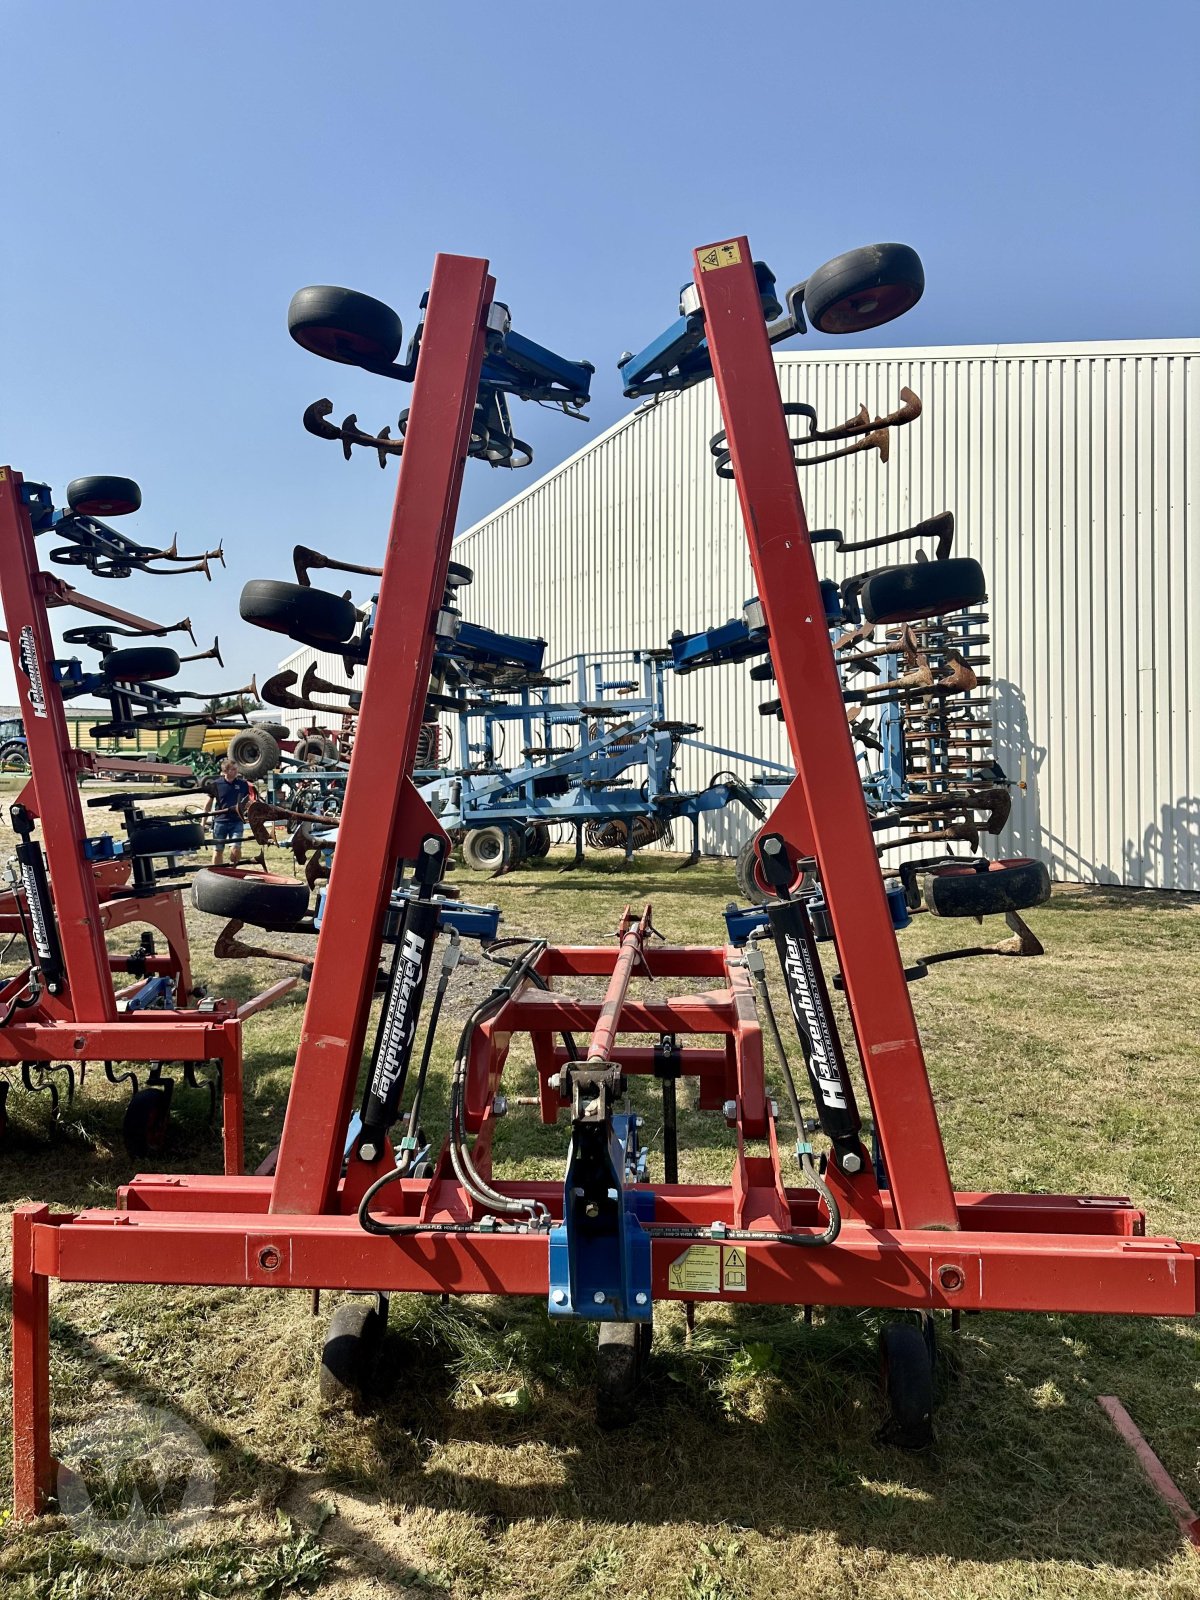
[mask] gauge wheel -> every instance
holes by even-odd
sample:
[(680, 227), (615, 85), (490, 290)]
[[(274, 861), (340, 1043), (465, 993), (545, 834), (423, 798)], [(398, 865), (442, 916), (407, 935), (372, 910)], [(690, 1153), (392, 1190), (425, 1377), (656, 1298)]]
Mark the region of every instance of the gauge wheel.
[(170, 1089), (165, 1085), (152, 1085), (140, 1090), (132, 1096), (123, 1119), (123, 1138), (128, 1154), (135, 1159), (161, 1155), (168, 1146), (170, 1132)]
[(128, 478), (112, 476), (89, 476), (73, 480), (67, 485), (66, 496), (69, 509), (80, 515), (100, 518), (119, 516), (134, 513), (141, 507), (141, 491), (136, 482)]
[(397, 359), (403, 340), (401, 317), (386, 304), (360, 292), (338, 286), (317, 285), (299, 289), (292, 298), (288, 312), (288, 330), (295, 341), (312, 353), (339, 363), (362, 366), (390, 366)]
[(880, 1335), (880, 1376), (889, 1414), (884, 1431), (888, 1440), (904, 1449), (916, 1451), (927, 1449), (933, 1442), (934, 1376), (929, 1344), (921, 1329), (911, 1322), (893, 1322), (885, 1325)]
[(810, 275), (804, 286), (804, 310), (810, 324), (820, 332), (837, 335), (869, 330), (901, 316), (920, 300), (925, 281), (922, 264), (915, 250), (903, 244), (882, 243), (846, 252), (827, 262)]
[(379, 1295), (370, 1299), (356, 1298), (339, 1304), (331, 1317), (319, 1368), (319, 1394), (323, 1405), (343, 1409), (353, 1409), (361, 1405), (373, 1378), (386, 1327), (387, 1296)]

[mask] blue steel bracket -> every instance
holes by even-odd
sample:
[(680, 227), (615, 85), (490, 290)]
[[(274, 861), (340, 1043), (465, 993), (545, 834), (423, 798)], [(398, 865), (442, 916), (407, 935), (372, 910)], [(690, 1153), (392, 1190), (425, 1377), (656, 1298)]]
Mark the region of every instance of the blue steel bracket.
[[(635, 398), (665, 391), (682, 389), (712, 376), (711, 357), (703, 329), (703, 318), (694, 284), (688, 282), (680, 292), (680, 318), (637, 354), (627, 353), (618, 362), (625, 398)], [(755, 262), (754, 267), (765, 319), (769, 322), (781, 316), (782, 308), (775, 292), (775, 276), (764, 262)]]
[(731, 901), (725, 908), (724, 915), (730, 942), (739, 947), (745, 945), (752, 934), (770, 925), (767, 910), (762, 906), (739, 907)]
[(619, 1115), (587, 1122), (576, 1116), (565, 1176), (563, 1222), (550, 1230), (548, 1313), (553, 1317), (601, 1321), (651, 1321), (651, 1241), (642, 1224), (654, 1220), (654, 1192), (637, 1186), (645, 1174), (645, 1155), (638, 1146), (638, 1117)]

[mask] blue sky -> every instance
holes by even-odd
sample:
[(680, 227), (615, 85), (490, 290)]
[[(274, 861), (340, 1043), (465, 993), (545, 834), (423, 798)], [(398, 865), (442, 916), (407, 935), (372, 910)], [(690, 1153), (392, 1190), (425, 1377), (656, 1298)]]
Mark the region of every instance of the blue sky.
[(272, 639), (237, 620), (237, 593), (250, 576), (287, 576), (292, 543), (310, 543), (368, 562), (381, 550), (395, 476), (303, 433), (300, 412), (323, 394), (370, 426), (396, 419), (398, 385), (312, 359), (288, 340), (284, 314), (293, 289), (309, 282), (345, 283), (393, 303), (409, 329), (436, 250), (488, 256), (520, 330), (597, 368), (589, 425), (524, 407), (517, 428), (536, 445), (535, 467), (519, 476), (469, 463), (460, 526), (478, 519), (625, 413), (614, 362), (666, 324), (694, 245), (744, 231), (786, 285), (846, 247), (889, 238), (916, 245), (926, 263), (927, 296), (908, 318), (854, 342), (893, 345), (1185, 336), (1200, 332), (1200, 114), (1195, 85), (1200, 19), (1197, 0), (892, 4), (743, 6), (615, 0), (599, 5), (206, 0), (6, 0), (0, 154), (6, 217), (0, 233), (0, 459), (61, 491), (75, 474), (118, 471), (141, 481), (145, 508), (122, 526), (149, 543), (178, 531), (182, 548), (225, 541), (229, 567), (215, 579), (91, 581), (108, 598), (167, 620), (190, 611), (203, 644), (219, 631), (233, 684), (278, 660)]

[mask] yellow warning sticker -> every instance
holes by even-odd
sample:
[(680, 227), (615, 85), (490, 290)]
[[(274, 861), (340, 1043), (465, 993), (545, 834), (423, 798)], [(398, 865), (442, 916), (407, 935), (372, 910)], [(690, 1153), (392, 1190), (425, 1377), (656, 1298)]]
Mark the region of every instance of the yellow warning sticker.
[(745, 1291), (747, 1286), (746, 1251), (739, 1247), (726, 1247), (723, 1251), (723, 1287), (726, 1292)]
[(714, 245), (700, 254), (698, 260), (702, 271), (710, 271), (741, 263), (742, 257), (740, 246), (735, 240)]
[(669, 1289), (674, 1292), (701, 1293), (719, 1293), (721, 1289), (721, 1248), (716, 1245), (705, 1245), (698, 1244), (690, 1247), (669, 1265)]

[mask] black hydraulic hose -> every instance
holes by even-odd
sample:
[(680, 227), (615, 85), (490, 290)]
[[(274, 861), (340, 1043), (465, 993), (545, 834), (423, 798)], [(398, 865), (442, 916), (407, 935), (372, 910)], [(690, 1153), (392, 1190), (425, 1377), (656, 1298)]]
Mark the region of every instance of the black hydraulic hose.
[(796, 1128), (799, 1159), (803, 1174), (825, 1204), (829, 1220), (826, 1228), (821, 1235), (777, 1234), (752, 1234), (748, 1237), (767, 1237), (776, 1242), (808, 1246), (823, 1246), (834, 1243), (841, 1230), (841, 1214), (835, 1198), (816, 1168), (807, 1139), (807, 1132), (794, 1078), (780, 1032), (771, 999), (761, 952), (751, 946), (746, 951), (746, 962), (762, 1004), (767, 1026), (781, 1071), (792, 1117)]
[(413, 1094), (407, 1127), (407, 1138), (415, 1139), (419, 1124), (421, 1104), (428, 1074), (436, 1032), (445, 996), (452, 973), (461, 958), (460, 940), (456, 930), (451, 930), (449, 947), (444, 955), (427, 1027), (423, 1050)]
[[(451, 1100), (450, 1156), (457, 1176), (474, 1200), (486, 1209), (503, 1213), (524, 1212), (533, 1220), (545, 1211), (540, 1202), (514, 1199), (490, 1188), (475, 1169), (465, 1145), (462, 1127), (462, 1105), (466, 1063), (476, 1028), (507, 1001), (545, 947), (545, 940), (539, 940), (529, 945), (510, 965), (504, 979), (477, 1004), (465, 1023), (457, 1045)], [(374, 1234), (444, 1233), (492, 1231), (498, 1226), (494, 1221), (486, 1225), (474, 1224), (391, 1223), (372, 1217), (369, 1210), (371, 1202), (386, 1185), (405, 1176), (402, 1168), (395, 1168), (378, 1178), (364, 1194), (358, 1209), (358, 1220), (365, 1230)]]

